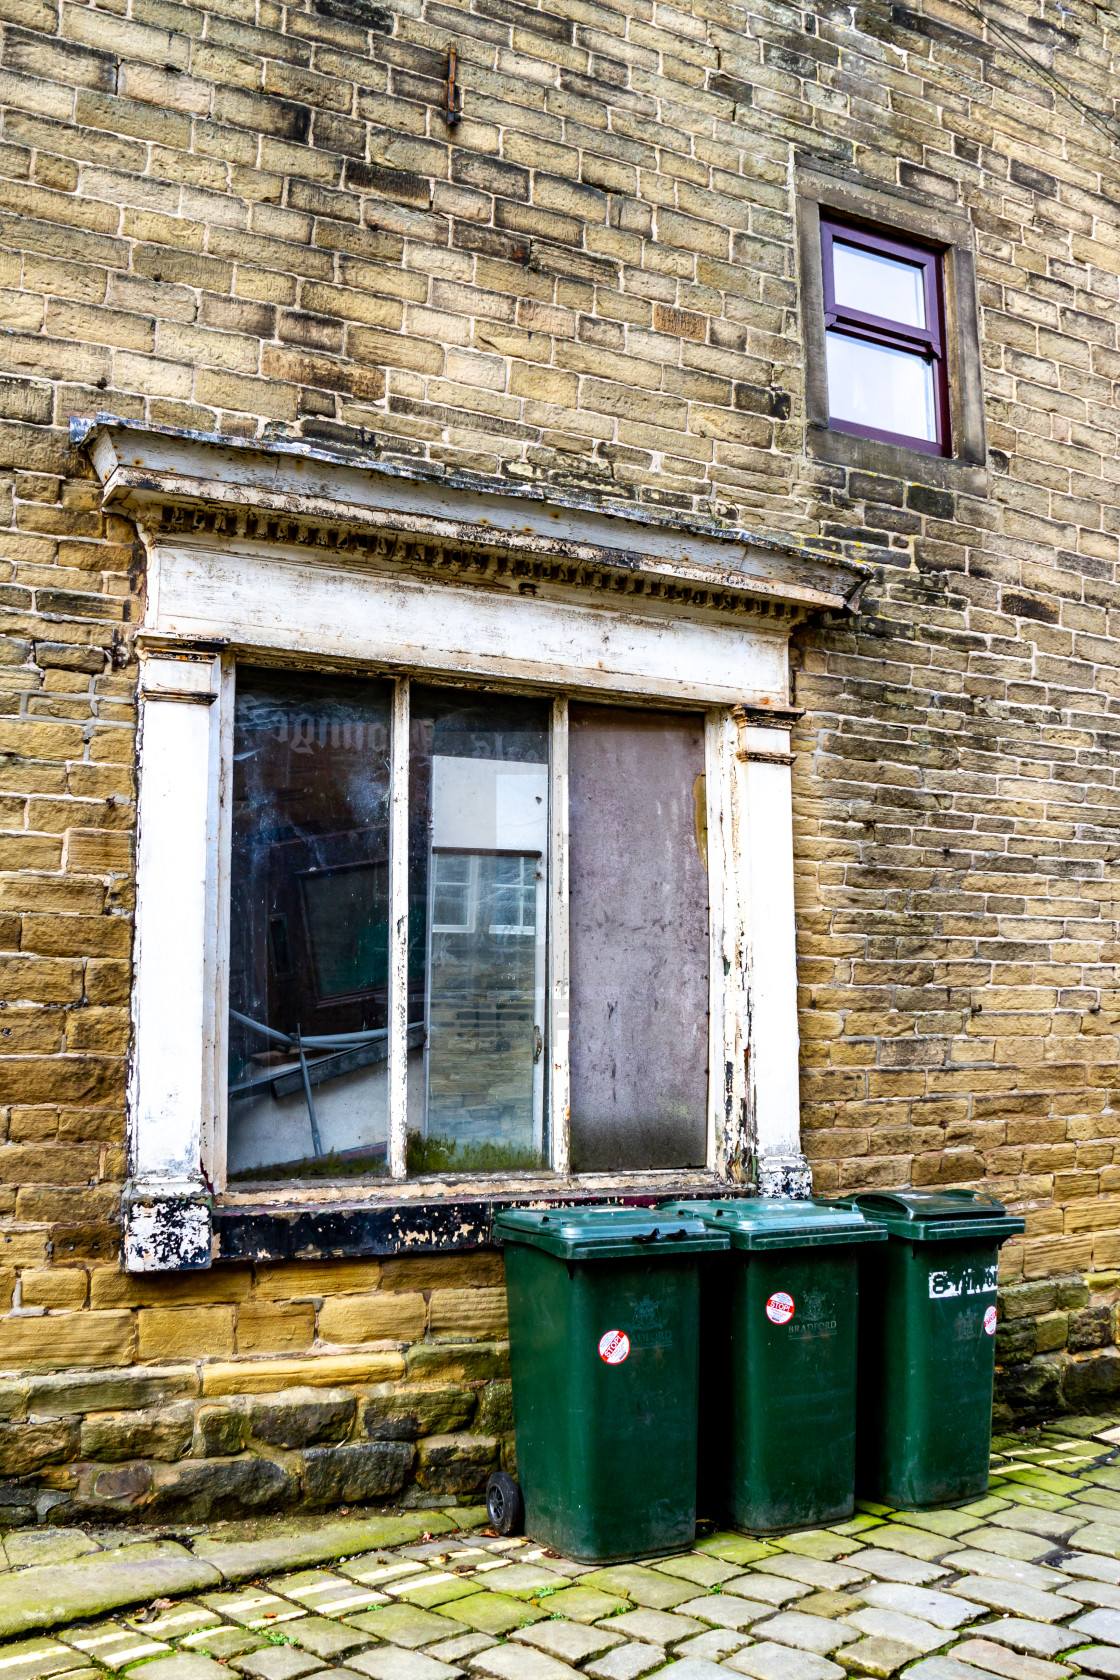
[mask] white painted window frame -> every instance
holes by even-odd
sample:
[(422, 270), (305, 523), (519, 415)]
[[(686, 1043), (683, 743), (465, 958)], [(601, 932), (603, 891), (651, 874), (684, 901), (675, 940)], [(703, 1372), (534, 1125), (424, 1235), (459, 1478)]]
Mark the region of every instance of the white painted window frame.
[[(567, 717), (569, 699), (670, 707), (704, 715), (710, 923), (708, 1182), (756, 1183), (764, 1193), (808, 1193), (808, 1168), (800, 1151), (787, 642), (792, 623), (813, 607), (836, 611), (857, 601), (866, 569), (833, 557), (692, 530), (676, 536), (664, 526), (493, 494), (379, 478), (376, 463), (285, 462), (304, 447), (209, 440), (116, 422), (86, 432), (106, 502), (134, 519), (148, 554), (145, 618), (134, 644), (140, 660), (138, 895), (125, 1265), (138, 1271), (209, 1264), (211, 1195), (224, 1187), (233, 711), (238, 661), (367, 674), (393, 680), (390, 814), (389, 1179), (364, 1182), (362, 1198), (402, 1195), (407, 1125), (407, 765), (410, 680), (445, 680), (552, 697), (546, 1010), (547, 1106), (552, 1172), (539, 1191), (569, 1178), (569, 1043)], [(467, 572), (440, 570), (439, 544), (498, 556)], [(418, 1198), (443, 1191), (417, 1182)]]

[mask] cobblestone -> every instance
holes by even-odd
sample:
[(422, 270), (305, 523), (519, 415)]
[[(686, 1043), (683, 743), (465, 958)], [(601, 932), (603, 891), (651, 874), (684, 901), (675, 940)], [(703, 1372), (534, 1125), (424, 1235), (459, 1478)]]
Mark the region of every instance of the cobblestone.
[[(991, 1496), (960, 1511), (905, 1513), (870, 1507), (833, 1529), (759, 1540), (717, 1533), (679, 1557), (597, 1569), (554, 1556), (532, 1541), (449, 1531), (431, 1512), (421, 1524), (382, 1519), (250, 1539), (198, 1534), (187, 1544), (145, 1538), (94, 1553), (69, 1534), (70, 1563), (37, 1562), (58, 1553), (8, 1541), (8, 1554), (34, 1560), (0, 1575), (8, 1604), (36, 1605), (52, 1631), (0, 1640), (0, 1680), (92, 1680), (120, 1673), (128, 1680), (216, 1680), (232, 1671), (246, 1680), (562, 1680), (706, 1679), (740, 1674), (758, 1680), (1120, 1680), (1120, 1526), (1094, 1518), (1120, 1459), (1113, 1418), (1079, 1422), (1077, 1474), (1060, 1473), (1060, 1490), (1023, 1483), (1020, 1468), (1036, 1437), (1015, 1437), (1017, 1461), (997, 1457)], [(118, 1580), (131, 1570), (130, 1602), (107, 1617), (102, 1596), (106, 1569)], [(159, 1591), (168, 1564), (188, 1581), (200, 1570), (217, 1580), (176, 1593)], [(254, 1578), (243, 1573), (252, 1555), (265, 1565)], [(227, 1559), (234, 1578), (221, 1578), (220, 1559)]]

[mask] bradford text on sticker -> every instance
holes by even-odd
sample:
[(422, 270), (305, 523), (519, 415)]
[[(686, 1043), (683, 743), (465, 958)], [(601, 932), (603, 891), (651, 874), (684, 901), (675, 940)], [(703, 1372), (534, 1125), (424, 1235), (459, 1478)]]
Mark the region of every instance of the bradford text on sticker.
[(984, 1313), (983, 1326), (986, 1334), (991, 1335), (995, 1334), (997, 1326), (997, 1310), (995, 1306), (989, 1306)]
[(782, 1325), (787, 1324), (794, 1315), (795, 1307), (793, 1299), (787, 1292), (777, 1291), (771, 1295), (767, 1301), (765, 1309), (768, 1318), (773, 1324)]
[(630, 1341), (625, 1332), (615, 1329), (606, 1332), (599, 1341), (598, 1350), (603, 1361), (610, 1365), (620, 1364), (628, 1357), (630, 1350)]

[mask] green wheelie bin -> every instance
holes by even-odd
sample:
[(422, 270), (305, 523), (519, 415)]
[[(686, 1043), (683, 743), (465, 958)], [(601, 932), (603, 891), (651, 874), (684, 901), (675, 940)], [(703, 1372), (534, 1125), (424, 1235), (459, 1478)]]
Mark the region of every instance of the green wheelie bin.
[(857, 1492), (865, 1498), (907, 1509), (967, 1502), (982, 1496), (988, 1487), (993, 1391), (998, 1249), (1006, 1239), (1025, 1230), (1025, 1223), (987, 1193), (969, 1190), (919, 1191), (864, 1192), (841, 1200), (884, 1226), (889, 1240), (884, 1247), (866, 1251), (861, 1267), (857, 1465)]
[(597, 1206), (546, 1210), (509, 1209), (494, 1216), (494, 1234), (505, 1250), (517, 1468), (527, 1533), (574, 1560), (604, 1562), (687, 1549), (695, 1540), (700, 1261), (703, 1256), (726, 1249), (728, 1240), (690, 1213), (671, 1216), (660, 1210)]
[(882, 1245), (887, 1233), (856, 1211), (814, 1201), (789, 1198), (753, 1198), (669, 1205), (674, 1216), (687, 1206), (711, 1229), (728, 1233), (730, 1252), (705, 1264), (702, 1283), (700, 1496), (702, 1513), (754, 1533), (771, 1533), (845, 1520), (854, 1510), (858, 1257), (862, 1244)]

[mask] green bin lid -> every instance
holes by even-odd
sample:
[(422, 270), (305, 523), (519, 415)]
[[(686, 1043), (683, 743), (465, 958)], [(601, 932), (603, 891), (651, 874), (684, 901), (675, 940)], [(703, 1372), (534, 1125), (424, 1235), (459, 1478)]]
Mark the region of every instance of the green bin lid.
[(786, 1197), (754, 1197), (723, 1200), (707, 1200), (668, 1204), (658, 1212), (689, 1213), (701, 1219), (709, 1229), (727, 1231), (732, 1249), (756, 1250), (846, 1244), (886, 1240), (886, 1227), (867, 1220), (859, 1210), (819, 1201)]
[(838, 1205), (859, 1209), (873, 1220), (881, 1220), (890, 1234), (919, 1241), (939, 1241), (993, 1237), (1002, 1240), (1025, 1230), (1025, 1220), (1015, 1215), (1010, 1215), (998, 1199), (983, 1190), (951, 1189), (932, 1191), (904, 1189), (896, 1191), (867, 1191), (839, 1199)]
[(529, 1244), (565, 1260), (657, 1257), (661, 1259), (726, 1250), (729, 1239), (721, 1232), (710, 1231), (704, 1222), (690, 1213), (678, 1215), (663, 1208), (648, 1209), (620, 1206), (581, 1206), (543, 1210), (511, 1207), (494, 1214), (493, 1232), (498, 1241)]

